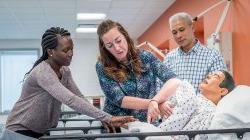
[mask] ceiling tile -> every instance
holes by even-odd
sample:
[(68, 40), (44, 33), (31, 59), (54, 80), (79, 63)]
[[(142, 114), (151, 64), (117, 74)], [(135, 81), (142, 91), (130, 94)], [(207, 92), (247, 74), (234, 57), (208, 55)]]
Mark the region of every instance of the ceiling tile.
[(77, 21), (76, 16), (77, 12), (98, 13), (102, 12), (107, 14), (107, 19), (111, 19), (119, 22), (128, 30), (130, 35), (134, 38), (139, 37), (161, 14), (176, 0), (0, 0), (0, 30), (1, 32), (0, 39), (16, 39), (14, 38), (21, 39), (19, 38), (28, 39), (35, 38), (40, 39), (42, 33), (48, 28), (52, 26), (59, 26), (63, 27), (67, 29), (72, 33), (72, 37), (79, 38), (95, 38), (97, 37), (96, 33), (92, 34), (80, 34), (75, 32), (76, 27), (80, 24), (98, 24), (102, 21)]
[(40, 0), (4, 0), (3, 3), (5, 6), (6, 7), (14, 8), (25, 7), (34, 7), (32, 8), (36, 7), (40, 7), (39, 3), (38, 5), (39, 1)]
[(41, 3), (43, 7), (52, 7), (56, 8), (60, 11), (61, 10), (63, 10), (63, 8), (74, 8), (72, 9), (76, 8), (76, 0), (41, 0)]
[(148, 1), (146, 0), (113, 0), (111, 6), (111, 8), (123, 8), (121, 9), (130, 8), (143, 8), (145, 3)]

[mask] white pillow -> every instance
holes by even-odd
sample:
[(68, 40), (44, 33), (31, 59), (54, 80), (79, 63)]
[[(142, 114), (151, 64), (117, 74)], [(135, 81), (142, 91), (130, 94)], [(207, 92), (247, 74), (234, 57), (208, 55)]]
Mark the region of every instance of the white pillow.
[(250, 88), (249, 86), (239, 85), (232, 91), (227, 95), (218, 103), (215, 115), (217, 117), (216, 115), (225, 114), (231, 115), (232, 116), (245, 123), (249, 123), (250, 121), (250, 110), (249, 112), (250, 104)]
[[(210, 126), (209, 129), (219, 129), (240, 128), (249, 128), (250, 126), (250, 110), (249, 112), (250, 104), (250, 87), (242, 85), (239, 85), (231, 92), (223, 98), (222, 99), (218, 104), (216, 110), (214, 118), (213, 118)], [(234, 134), (224, 134), (222, 135), (216, 134), (212, 135), (208, 135), (210, 140), (220, 140), (237, 139), (236, 135)], [(243, 139), (248, 139), (249, 137), (249, 132), (245, 134)]]

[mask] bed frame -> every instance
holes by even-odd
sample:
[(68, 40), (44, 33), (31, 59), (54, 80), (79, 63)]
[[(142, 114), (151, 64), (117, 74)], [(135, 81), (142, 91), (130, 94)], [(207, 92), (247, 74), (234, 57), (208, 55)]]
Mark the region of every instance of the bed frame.
[(157, 132), (137, 133), (112, 133), (92, 134), (86, 134), (85, 132), (89, 131), (87, 130), (100, 129), (104, 129), (101, 127), (68, 127), (66, 128), (56, 128), (48, 130), (48, 131), (52, 131), (71, 130), (82, 130), (85, 134), (64, 135), (62, 135), (43, 136), (38, 140), (70, 140), (74, 139), (87, 140), (94, 140), (97, 138), (115, 138), (136, 137), (140, 140), (144, 140), (146, 137), (153, 136), (168, 136), (185, 135), (189, 137), (189, 140), (193, 140), (194, 139), (196, 135), (203, 134), (219, 134), (234, 133), (241, 140), (246, 132), (250, 132), (250, 128), (246, 128), (228, 129), (206, 130), (190, 131), (175, 131), (161, 132)]
[[(207, 130), (178, 131), (158, 132), (146, 132), (142, 133), (138, 132), (132, 133), (106, 133), (106, 132), (103, 126), (91, 126), (92, 122), (95, 121), (99, 121), (95, 119), (63, 119), (62, 116), (72, 114), (80, 115), (81, 114), (73, 111), (69, 111), (71, 112), (62, 112), (61, 115), (61, 119), (58, 121), (62, 121), (64, 125), (64, 127), (60, 127), (48, 129), (45, 134), (46, 135), (42, 137), (38, 140), (90, 140), (94, 140), (98, 138), (122, 138), (135, 137), (139, 139), (139, 140), (143, 140), (147, 137), (154, 136), (169, 136), (184, 135), (188, 136), (189, 140), (193, 140), (194, 139), (196, 135), (203, 134), (226, 134), (231, 133), (236, 134), (236, 135), (239, 139), (243, 138), (245, 133), (250, 132), (250, 128), (245, 128), (227, 129)], [(89, 127), (65, 127), (65, 124), (69, 121), (88, 121), (90, 125)], [(69, 134), (59, 135), (51, 135), (50, 137), (50, 132), (55, 131), (71, 131), (73, 130), (80, 130), (84, 133)], [(89, 130), (99, 130), (103, 133), (99, 134), (88, 134)]]

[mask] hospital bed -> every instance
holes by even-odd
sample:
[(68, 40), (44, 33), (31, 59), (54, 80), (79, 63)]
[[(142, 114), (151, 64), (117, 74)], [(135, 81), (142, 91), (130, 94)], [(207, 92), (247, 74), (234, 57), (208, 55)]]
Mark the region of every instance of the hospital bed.
[[(111, 133), (103, 133), (104, 129), (99, 121), (91, 118), (87, 118), (84, 116), (76, 118), (68, 119), (62, 119), (61, 121), (67, 123), (62, 127), (58, 128), (48, 129), (48, 132), (55, 131), (61, 131), (59, 130), (67, 131), (68, 133), (62, 133), (64, 134), (45, 136), (40, 139), (42, 140), (55, 140), (80, 139), (84, 140), (85, 139), (91, 140), (98, 139), (113, 139), (115, 138), (121, 140), (125, 139), (128, 140), (133, 139), (142, 140), (146, 139), (148, 140), (156, 136), (155, 140), (159, 140), (162, 136), (164, 140), (172, 138), (165, 136), (186, 135), (190, 139), (195, 139), (195, 136), (202, 134), (207, 134), (210, 139), (215, 140), (228, 140), (241, 139), (250, 140), (250, 112), (249, 110), (250, 106), (249, 102), (250, 98), (250, 87), (246, 86), (237, 86), (231, 93), (226, 96), (218, 103), (216, 112), (214, 117), (211, 123), (209, 130), (187, 131), (176, 131), (160, 132), (160, 130), (152, 130), (154, 129), (144, 131), (142, 126), (138, 132), (129, 130), (130, 131), (121, 131), (124, 133), (109, 134)], [(81, 126), (85, 127), (79, 127), (79, 122), (77, 127), (70, 125), (66, 125), (71, 121), (83, 121)], [(81, 130), (76, 132), (68, 132), (73, 130)], [(144, 128), (148, 128), (151, 126), (145, 126)], [(143, 125), (139, 124), (138, 123), (138, 127)]]
[[(204, 130), (192, 131), (176, 131), (160, 132), (154, 131), (156, 132), (147, 132), (152, 130), (137, 132), (129, 132), (117, 133), (113, 134), (109, 133), (102, 133), (100, 132), (105, 132), (103, 127), (101, 126), (92, 126), (90, 127), (71, 127), (59, 128), (49, 129), (49, 131), (57, 131), (64, 130), (69, 131), (76, 130), (80, 130), (83, 132), (79, 133), (70, 133), (62, 135), (55, 135), (45, 136), (39, 139), (44, 140), (79, 140), (77, 139), (86, 140), (137, 140), (169, 140), (172, 138), (168, 136), (186, 135), (187, 136), (189, 140), (194, 140), (197, 135), (204, 134), (209, 134), (207, 135), (214, 134), (228, 134), (233, 135), (237, 139), (241, 139), (246, 138), (243, 140), (247, 140), (250, 139), (250, 128), (246, 128), (226, 129)], [(99, 133), (89, 133), (90, 130), (100, 130)], [(217, 138), (217, 140), (222, 140), (219, 138)], [(214, 140), (216, 139), (212, 138), (210, 139)], [(233, 140), (235, 139), (231, 139), (229, 140)]]
[[(101, 126), (101, 122), (96, 119), (90, 117), (85, 115), (81, 115), (81, 114), (74, 111), (68, 111), (66, 112), (62, 112), (57, 127), (55, 128), (48, 129), (46, 133), (48, 135), (59, 135), (83, 133), (83, 134), (92, 133), (100, 133), (102, 132), (100, 131), (105, 129)], [(68, 118), (69, 116), (74, 116), (69, 118)]]
[[(240, 128), (236, 129), (227, 129), (209, 130), (190, 131), (178, 131), (160, 132), (153, 132), (135, 133), (118, 133), (112, 134), (108, 133), (100, 134), (84, 134), (66, 135), (61, 135), (45, 136), (39, 139), (42, 140), (68, 140), (73, 139), (90, 140), (94, 140), (98, 138), (119, 138), (120, 140), (123, 138), (136, 138), (140, 140), (143, 140), (147, 138), (147, 137), (158, 136), (171, 136), (182, 135), (186, 135), (188, 136), (190, 140), (194, 139), (196, 135), (203, 134), (219, 134), (232, 133), (236, 134), (236, 135), (238, 139), (242, 139), (243, 138), (245, 133), (248, 132), (250, 132), (250, 128)], [(155, 139), (160, 139), (159, 137)]]

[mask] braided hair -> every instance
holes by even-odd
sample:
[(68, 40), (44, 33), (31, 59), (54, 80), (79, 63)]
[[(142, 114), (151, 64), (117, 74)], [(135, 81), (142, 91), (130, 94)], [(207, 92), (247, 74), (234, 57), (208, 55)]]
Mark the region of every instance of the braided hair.
[(51, 27), (51, 28), (46, 30), (42, 37), (41, 45), (42, 47), (42, 51), (43, 53), (41, 57), (35, 62), (33, 66), (25, 75), (29, 74), (34, 68), (35, 67), (40, 63), (45, 60), (49, 58), (48, 57), (47, 49), (55, 49), (58, 45), (58, 38), (66, 36), (70, 36), (70, 34), (67, 29), (66, 31), (64, 28), (56, 27)]

